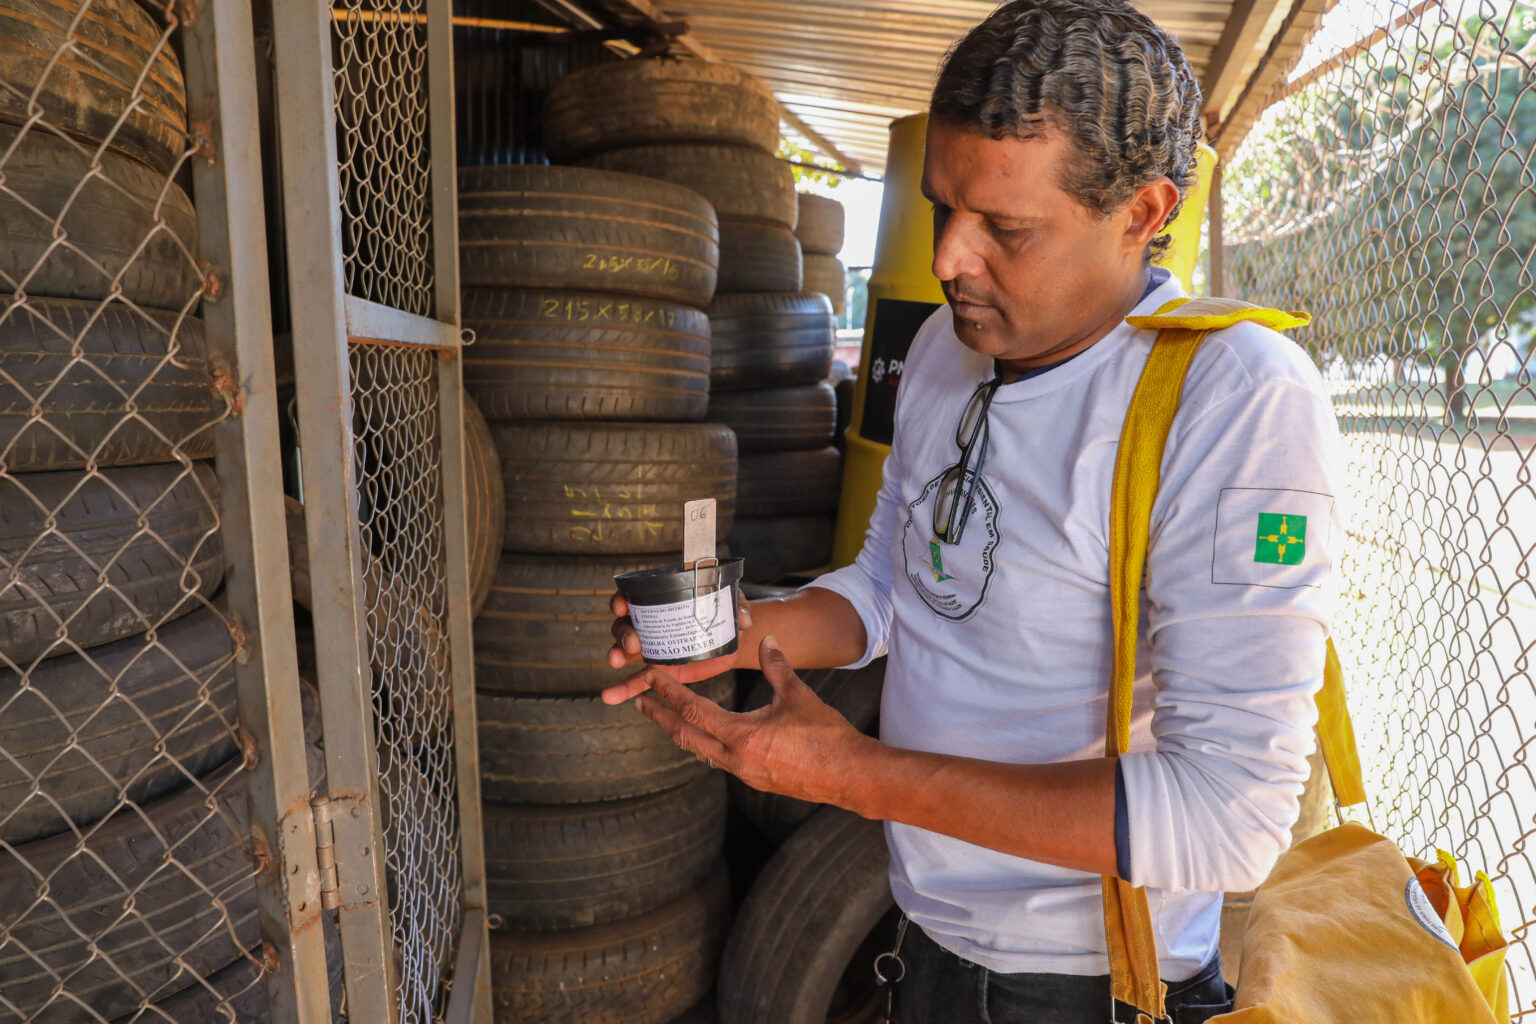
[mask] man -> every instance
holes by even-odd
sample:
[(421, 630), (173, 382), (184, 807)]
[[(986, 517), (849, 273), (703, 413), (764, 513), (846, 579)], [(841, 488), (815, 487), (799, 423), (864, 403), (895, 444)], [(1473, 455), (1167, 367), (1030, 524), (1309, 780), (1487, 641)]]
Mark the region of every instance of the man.
[[(1149, 265), (1191, 179), (1201, 103), (1191, 70), (1174, 41), (1121, 0), (1013, 0), (972, 31), (948, 56), (934, 88), (922, 187), (934, 206), (934, 269), (949, 302), (916, 335), (897, 402), (895, 438), (865, 546), (857, 561), (785, 599), (751, 604), (738, 655), (669, 672), (649, 668), (604, 695), (612, 703), (631, 698), (682, 747), (758, 788), (840, 806), (886, 823), (893, 895), (910, 921), (895, 1002), (898, 1022), (1105, 1022), (1110, 1004), (1099, 875), (1147, 886), (1172, 1019), (1197, 1023), (1227, 1008), (1217, 949), (1221, 891), (1255, 888), (1286, 844), (1307, 770), (1327, 625), (1326, 587), (1339, 528), (1334, 508), (1337, 431), (1318, 373), (1294, 343), (1246, 323), (1208, 335), (1192, 365), (1164, 456), (1145, 576), (1131, 753), (1102, 757), (1111, 652), (1108, 522), (1112, 475), (1124, 415), (1155, 334), (1124, 323), (1183, 294), (1177, 282)], [(879, 741), (858, 734), (806, 689), (790, 668), (860, 664), (889, 652)], [(681, 685), (730, 668), (761, 666), (776, 691), (773, 705), (748, 715), (729, 714)], [(617, 598), (613, 665), (638, 661), (639, 644)]]

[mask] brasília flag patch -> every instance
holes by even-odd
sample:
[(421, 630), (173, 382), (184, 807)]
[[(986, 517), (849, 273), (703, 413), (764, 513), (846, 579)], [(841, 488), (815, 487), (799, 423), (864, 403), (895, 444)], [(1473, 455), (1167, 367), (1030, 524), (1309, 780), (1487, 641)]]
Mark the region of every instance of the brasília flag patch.
[(1219, 494), (1213, 546), (1212, 584), (1250, 585), (1286, 588), (1320, 585), (1331, 566), (1328, 545), (1334, 501), (1333, 496), (1316, 492), (1285, 489), (1225, 487)]
[(1259, 513), (1255, 548), (1254, 561), (1286, 565), (1299, 565), (1305, 560), (1305, 540), (1307, 516), (1270, 512)]

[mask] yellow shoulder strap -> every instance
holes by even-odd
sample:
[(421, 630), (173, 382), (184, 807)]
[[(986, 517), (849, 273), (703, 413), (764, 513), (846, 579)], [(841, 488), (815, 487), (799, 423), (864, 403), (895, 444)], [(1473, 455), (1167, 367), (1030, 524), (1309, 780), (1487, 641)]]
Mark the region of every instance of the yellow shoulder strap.
[[(1145, 564), (1152, 505), (1158, 491), (1163, 451), (1178, 407), (1187, 370), (1205, 334), (1246, 320), (1279, 330), (1307, 324), (1310, 316), (1259, 307), (1230, 298), (1175, 299), (1152, 315), (1127, 318), (1128, 324), (1160, 331), (1127, 411), (1115, 467), (1110, 527), (1111, 603), (1114, 631), (1114, 654), (1106, 732), (1106, 755), (1114, 757), (1126, 752), (1129, 744), (1139, 609), (1138, 594)], [(1145, 892), (1119, 879), (1103, 879), (1107, 943), (1114, 996), (1161, 1020), (1164, 1015), (1163, 995)], [(1317, 697), (1320, 740), (1336, 793), (1343, 804), (1365, 799), (1338, 659), (1329, 641), (1323, 687)]]
[(1310, 314), (1303, 312), (1286, 312), (1257, 306), (1234, 299), (1209, 297), (1196, 298), (1177, 298), (1166, 303), (1153, 314), (1127, 317), (1125, 322), (1132, 326), (1161, 330), (1177, 328), (1204, 332), (1233, 326), (1240, 322), (1255, 322), (1275, 330), (1284, 330), (1304, 326), (1310, 323)]
[(1319, 714), (1317, 734), (1336, 800), (1341, 805), (1348, 806), (1364, 802), (1367, 798), (1355, 737), (1347, 705), (1342, 667), (1331, 637), (1326, 644), (1324, 682), (1315, 699)]

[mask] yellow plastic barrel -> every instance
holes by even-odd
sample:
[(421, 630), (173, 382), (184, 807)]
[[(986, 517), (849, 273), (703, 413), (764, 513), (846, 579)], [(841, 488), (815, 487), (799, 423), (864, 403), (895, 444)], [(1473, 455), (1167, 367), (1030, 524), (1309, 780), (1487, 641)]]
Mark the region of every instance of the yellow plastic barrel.
[(883, 195), (873, 266), (868, 288), (868, 303), (851, 420), (846, 432), (846, 455), (832, 561), (833, 567), (852, 563), (861, 548), (881, 482), (881, 470), (890, 445), (895, 394), (900, 383), (906, 352), (919, 325), (945, 300), (938, 280), (932, 274), (932, 214), (920, 191), (927, 113), (896, 119), (891, 125)]
[[(896, 119), (891, 125), (884, 189), (852, 417), (846, 432), (846, 455), (832, 561), (834, 567), (850, 564), (860, 551), (880, 486), (883, 462), (890, 449), (894, 404), (909, 346), (920, 324), (945, 300), (938, 280), (932, 275), (932, 214), (920, 191), (927, 113)], [(1216, 153), (1202, 143), (1197, 159), (1197, 180), (1187, 194), (1179, 216), (1169, 229), (1173, 241), (1161, 262), (1189, 289), (1198, 254), (1200, 235)]]
[(1192, 277), (1200, 252), (1200, 238), (1217, 156), (1216, 151), (1202, 142), (1197, 149), (1196, 179), (1187, 192), (1178, 217), (1167, 229), (1172, 238), (1171, 243), (1163, 258), (1158, 263), (1166, 268), (1182, 282), (1186, 292), (1192, 291)]

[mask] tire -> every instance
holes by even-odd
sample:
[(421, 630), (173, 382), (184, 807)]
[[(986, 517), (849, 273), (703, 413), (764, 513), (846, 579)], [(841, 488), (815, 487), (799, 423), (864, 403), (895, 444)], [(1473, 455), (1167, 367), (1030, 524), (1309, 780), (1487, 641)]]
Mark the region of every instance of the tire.
[(712, 991), (682, 1015), (673, 1019), (671, 1024), (718, 1024), (718, 1017), (715, 1005), (716, 1001)]
[(731, 553), (745, 558), (744, 582), (767, 584), (787, 575), (820, 568), (831, 564), (835, 522), (829, 515), (756, 518), (738, 517), (726, 541)]
[(567, 929), (604, 924), (635, 917), (678, 898), (701, 883), (719, 861), (725, 835), (727, 799), (723, 773), (710, 772), (676, 789), (630, 799), (554, 807), (484, 803), (488, 909), (512, 929)]
[(836, 510), (841, 490), (842, 456), (836, 449), (830, 446), (816, 451), (771, 453), (747, 456), (740, 459), (737, 506), (743, 518), (810, 516), (829, 514)]
[(721, 294), (709, 307), (712, 338), (710, 391), (737, 391), (813, 384), (827, 377), (835, 347), (835, 328), (829, 299), (819, 294)]
[[(201, 979), (196, 979), (186, 988), (152, 1004), (152, 1009), (128, 1014), (116, 1020), (112, 1024), (207, 1024), (232, 1020), (236, 1024), (267, 1024), (271, 1017), (266, 987), (262, 982), (264, 953), (259, 946), (244, 952), (232, 963)], [(345, 981), (339, 935), (335, 927), (325, 922), (327, 968), (333, 1020), (346, 1021), (343, 996)]]
[(689, 189), (707, 198), (719, 218), (763, 221), (794, 229), (799, 212), (792, 167), (779, 157), (754, 147), (737, 145), (674, 143), (611, 150), (578, 160), (579, 165), (664, 180)]
[(795, 227), (796, 234), (806, 254), (837, 255), (842, 249), (845, 238), (845, 211), (842, 203), (836, 200), (809, 193), (798, 193), (798, 218)]
[(496, 1020), (501, 1024), (521, 1022), (566, 1022), (584, 1024), (666, 1024), (692, 1007), (710, 988), (729, 916), (729, 897), (725, 867), (719, 861), (705, 882), (682, 897), (638, 917), (611, 924), (559, 932), (497, 932), (491, 937), (491, 967)]
[(722, 218), (719, 225), (720, 253), (717, 289), (721, 293), (756, 292), (796, 293), (801, 291), (803, 279), (802, 255), (793, 231), (781, 225), (755, 221)]
[[(885, 658), (881, 656), (862, 668), (852, 669), (832, 668), (808, 670), (800, 673), (802, 681), (824, 702), (837, 711), (852, 725), (862, 733), (872, 736), (877, 734), (886, 663)], [(744, 713), (767, 706), (773, 698), (772, 686), (761, 673), (752, 673), (756, 677), (741, 709)]]
[(463, 406), (465, 507), (468, 531), (466, 540), (470, 579), (470, 615), (478, 615), (489, 596), (499, 563), (506, 524), (504, 484), (502, 480), (500, 462), (488, 424), (475, 402), (466, 396)]
[[(21, 285), (30, 298), (105, 299), (116, 279), (124, 298), (142, 308), (177, 310), (187, 308), (203, 286), (196, 262), (198, 234), (196, 216), (188, 197), (179, 186), (136, 161), (112, 152), (100, 154), (100, 173), (91, 174), (94, 155), (36, 126), (16, 144), (17, 129), (0, 125), (0, 153), (4, 153), (5, 188), (0, 190), (0, 291), (8, 295)], [(63, 230), (68, 243), (55, 245), (55, 226)], [(6, 20), (5, 4), (0, 3), (0, 24)]]
[[(802, 679), (817, 696), (837, 711), (863, 734), (875, 736), (878, 731), (880, 706), (886, 662), (882, 657), (863, 668), (854, 670), (832, 669), (813, 670), (802, 674)], [(783, 842), (822, 805), (756, 790), (731, 777), (729, 781), (732, 802), (763, 834), (776, 842)], [(759, 677), (741, 708), (745, 713), (766, 706), (772, 701), (772, 688), (765, 678)]]
[[(174, 795), (116, 813), (83, 837), (70, 832), (15, 848), (0, 848), (0, 927), (10, 940), (0, 947), (0, 983), (7, 1009), (36, 1024), (75, 1024), (84, 1005), (102, 1020), (131, 1014), (144, 1003), (167, 997), (228, 965), (260, 942), (246, 792), (238, 756)], [(320, 746), (317, 695), (307, 684), (303, 689), (308, 774), (312, 787), (324, 789), (324, 755)], [(62, 978), (69, 997), (53, 996)]]
[(833, 444), (846, 453), (846, 433), (851, 423), (852, 410), (856, 395), (856, 382), (851, 374), (839, 375), (834, 367), (833, 386), (836, 397), (836, 425)]
[[(712, 770), (679, 748), (630, 703), (608, 707), (598, 698), (549, 698), (504, 696), (481, 692), (477, 698), (483, 797), (492, 802), (545, 804), (590, 802), (639, 796), (681, 786)], [(733, 703), (735, 681), (729, 673), (697, 685), (698, 692), (727, 707)]]
[[(75, 0), (0, 0), (0, 80), (12, 87), (0, 90), (0, 123), (22, 125), (29, 121), (29, 103), (34, 95), (48, 123), (89, 144), (88, 149), (110, 138), (109, 147), (143, 162), (163, 176), (169, 173), (186, 146), (186, 100), (182, 73), (169, 44), (161, 45), (162, 30), (131, 0), (99, 0), (83, 11)], [(124, 115), (136, 98), (138, 107)]]
[[(505, 493), (500, 464), (488, 424), (473, 401), (464, 402), (465, 499), (468, 530), (467, 547), (471, 588), (471, 612), (476, 616), (489, 596), (495, 576), (506, 526)], [(312, 609), (312, 583), (309, 568), (309, 551), (303, 504), (288, 496), (284, 497), (290, 568), (290, 577), (294, 601), (305, 609)], [(376, 574), (365, 572), (365, 583), (372, 585), (367, 601), (371, 608), (378, 599), (379, 589)]]
[(639, 299), (613, 293), (518, 289), (465, 289), (463, 293), (463, 320), (476, 334), (475, 344), (464, 351), (464, 382), (491, 420), (538, 419), (697, 421), (702, 418), (708, 403), (710, 356), (709, 316), (697, 308), (667, 301)]
[(210, 1022), (233, 1021), (239, 1024), (267, 1024), (270, 1011), (266, 988), (262, 981), (263, 951), (258, 947), (242, 954), (232, 963), (210, 974), (204, 979), (193, 979), (191, 985), (150, 1005), (152, 1009), (130, 1011), (111, 1023), (118, 1024), (206, 1024)]
[[(410, 592), (407, 577), (384, 570), (378, 560), (365, 552), (361, 584), (369, 642), (364, 651), (377, 691), (373, 694), (375, 713), (389, 716), (394, 723), (391, 748), (441, 742), (453, 719), (452, 695), (443, 675), (445, 668), (441, 628), (430, 607)], [(299, 607), (310, 610), (312, 597), (303, 504), (285, 495), (286, 519), (293, 600)], [(316, 644), (311, 614), (295, 616), (299, 671), (308, 677), (316, 672)], [(401, 713), (401, 706), (409, 706), (409, 714)]]
[(711, 397), (706, 420), (729, 426), (736, 435), (739, 455), (765, 452), (819, 449), (832, 443), (836, 421), (836, 397), (832, 386), (823, 380), (813, 384), (796, 387), (722, 393)]
[(226, 626), (214, 610), (201, 609), (159, 629), (153, 643), (138, 635), (96, 648), (86, 656), (72, 654), (42, 662), (24, 678), (12, 671), (0, 670), (0, 707), (5, 707), (4, 758), (0, 758), (0, 838), (12, 845), (32, 842), (73, 829), (85, 830), (114, 810), (122, 797), (139, 805), (186, 786), (188, 778), (205, 775), (233, 755), (236, 719), (232, 640)]
[(730, 429), (713, 424), (599, 424), (550, 422), (497, 424), (492, 429), (506, 483), (508, 524), (505, 549), (535, 553), (606, 555), (679, 552), (682, 547), (682, 504), (689, 499), (712, 497), (718, 501), (719, 531), (727, 533), (734, 516), (736, 492), (736, 446)]
[(856, 964), (873, 945), (867, 940), (894, 906), (888, 883), (889, 860), (881, 824), (834, 807), (821, 808), (787, 840), (756, 880), (727, 939), (718, 979), (720, 1024), (823, 1024), (835, 1010), (833, 1002), (858, 1002), (847, 989), (838, 992), (846, 968), (862, 977), (869, 974), (871, 960)]
[(846, 304), (846, 268), (835, 256), (808, 254), (804, 257), (804, 291), (828, 295), (835, 316), (840, 316), (844, 311)]
[(294, 603), (309, 611), (313, 611), (313, 597), (312, 582), (309, 570), (309, 554), (304, 505), (292, 496), (284, 495), (285, 527), (289, 556), (290, 582)]
[[(188, 970), (195, 976), (214, 972), (260, 941), (251, 858), (247, 850), (246, 791), (236, 759), (204, 781), (212, 799), (197, 785), (141, 809), (125, 808), (82, 840), (71, 832), (0, 853), (0, 920), (10, 940), (0, 951), (0, 983), (10, 1004), (28, 1021), (69, 1023), (80, 1019), (76, 999), (107, 1020), (130, 1012), (142, 1001), (186, 987)], [(60, 978), (66, 978), (70, 999), (49, 999)], [(41, 898), (41, 879), (47, 879), (47, 899)], [(174, 862), (164, 854), (174, 844)]]
[[(12, 579), (0, 592), (0, 653), (14, 666), (108, 643), (157, 627), (197, 608), (222, 582), (224, 563), (218, 533), (217, 486), (211, 467), (201, 462), (190, 472), (178, 464), (110, 469), (93, 475), (72, 471), (0, 477), (0, 564), (12, 567)], [(51, 512), (57, 527), (45, 527)]]
[(550, 89), (545, 108), (544, 141), (551, 159), (561, 163), (601, 151), (655, 143), (724, 143), (752, 146), (769, 154), (778, 150), (780, 107), (765, 81), (727, 64), (664, 60), (633, 60), (595, 65), (565, 76)]
[[(196, 460), (213, 456), (213, 424), (221, 417), (225, 405), (211, 384), (201, 320), (153, 310), (137, 314), (116, 303), (102, 309), (97, 303), (72, 299), (31, 299), (0, 320), (0, 436), (8, 440), (0, 449), (6, 472), (21, 473), (82, 468), (92, 463), (101, 467), (173, 462), (178, 452)], [(33, 420), (34, 405), (42, 412), (42, 419)]]
[(574, 289), (619, 293), (704, 307), (716, 290), (721, 238), (715, 213), (703, 196), (666, 182), (584, 168), (517, 165), (460, 168), (459, 172), (460, 286)]
[(634, 668), (612, 669), (605, 658), (612, 642), (609, 600), (615, 590), (614, 574), (653, 567), (655, 559), (647, 556), (578, 558), (511, 553), (502, 557), (487, 604), (474, 623), (476, 685), (481, 689), (523, 695), (591, 695), (632, 675)]

